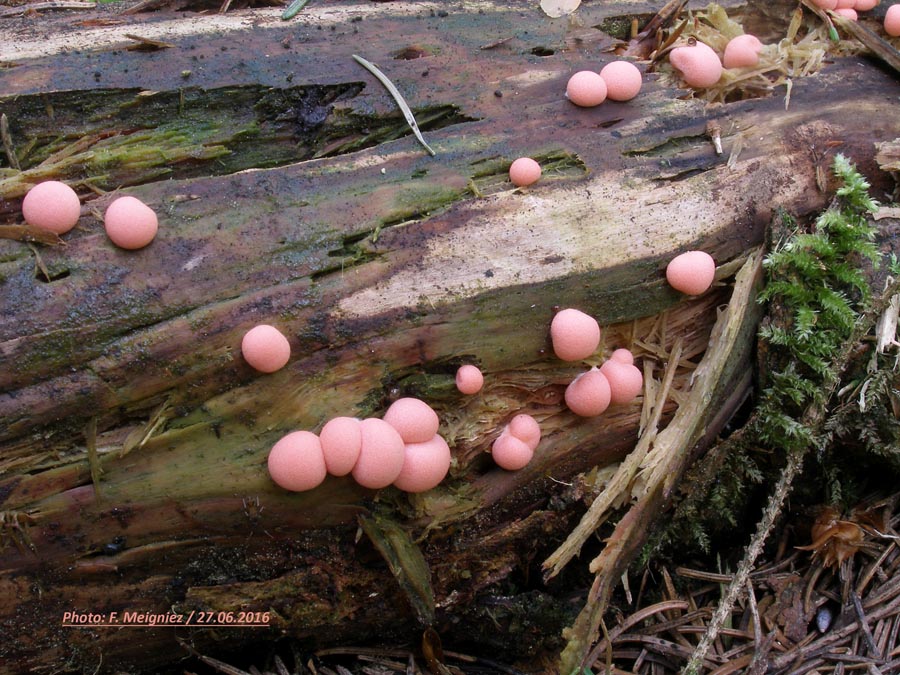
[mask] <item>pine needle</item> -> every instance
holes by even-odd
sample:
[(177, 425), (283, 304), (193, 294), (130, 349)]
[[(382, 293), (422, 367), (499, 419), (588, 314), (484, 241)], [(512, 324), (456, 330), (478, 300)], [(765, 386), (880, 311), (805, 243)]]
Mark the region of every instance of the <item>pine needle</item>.
[(352, 57), (361, 65), (372, 73), (385, 87), (395, 100), (400, 108), (407, 123), (420, 143), (432, 157), (437, 153), (427, 144), (419, 129), (412, 112), (399, 91), (393, 83), (388, 79), (386, 75), (373, 64), (367, 60), (353, 53)]

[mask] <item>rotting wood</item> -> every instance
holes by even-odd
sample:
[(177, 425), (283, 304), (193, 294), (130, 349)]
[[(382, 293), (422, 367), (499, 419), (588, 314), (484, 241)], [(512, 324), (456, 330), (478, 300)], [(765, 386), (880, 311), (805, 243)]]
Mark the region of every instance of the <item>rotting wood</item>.
[[(636, 446), (619, 465), (615, 473), (598, 496), (593, 501), (584, 517), (559, 548), (544, 561), (543, 565), (545, 580), (556, 576), (569, 561), (578, 554), (586, 541), (606, 519), (612, 509), (630, 501), (634, 479), (652, 446), (656, 437), (675, 374), (681, 359), (682, 345), (680, 340), (676, 340), (671, 352), (665, 360), (666, 365), (662, 381), (654, 400), (650, 420), (643, 430)], [(647, 401), (649, 397), (645, 395), (643, 400)]]
[(653, 449), (642, 462), (646, 474), (644, 487), (634, 504), (618, 523), (600, 555), (591, 562), (590, 569), (596, 575), (587, 603), (566, 635), (567, 645), (561, 656), (559, 673), (572, 673), (590, 665), (587, 661), (592, 643), (596, 640), (600, 621), (605, 612), (613, 586), (627, 567), (630, 558), (646, 540), (647, 532), (646, 523), (661, 503), (670, 498), (680, 476), (688, 465), (692, 447), (705, 435), (707, 421), (714, 412), (709, 406), (725, 377), (725, 372), (745, 370), (753, 346), (760, 311), (755, 295), (761, 279), (762, 252), (752, 252), (735, 280), (735, 288), (727, 308), (720, 316), (713, 330), (709, 347), (694, 375), (690, 394), (667, 427), (656, 436)]
[[(521, 15), (521, 7), (487, 3), (482, 14), (428, 15), (428, 5), (335, 2), (313, 6), (289, 26), (266, 27), (278, 12), (259, 13), (258, 31), (238, 30), (240, 15), (201, 22), (233, 31), (200, 39), (174, 31), (164, 58), (124, 51), (57, 54), (1, 70), (2, 90), (47, 116), (66, 119), (65, 89), (89, 101), (140, 88), (169, 97), (174, 118), (192, 95), (207, 104), (227, 86), (280, 95), (293, 87), (345, 87), (361, 79), (350, 55), (364, 37), (413, 106), (454, 105), (465, 118), (428, 134), (440, 158), (426, 158), (410, 138), (380, 137), (372, 148), (352, 146), (354, 129), (336, 141), (349, 152), (216, 176), (211, 168), (170, 182), (143, 176), (131, 190), (162, 213), (162, 235), (145, 254), (126, 255), (106, 245), (98, 223), (86, 217), (63, 251), (41, 249), (50, 274), (64, 266), (69, 275), (49, 284), (35, 283), (31, 256), (15, 242), (0, 242), (0, 380), (0, 491), (4, 507), (27, 513), (36, 551), (3, 551), (4, 626), (29, 635), (31, 648), (4, 643), (0, 653), (52, 668), (66, 658), (89, 669), (99, 648), (108, 663), (152, 665), (176, 658), (169, 635), (149, 633), (139, 646), (128, 631), (75, 633), (59, 629), (54, 607), (103, 601), (118, 610), (275, 608), (278, 632), (337, 645), (418, 630), (391, 575), (367, 542), (353, 543), (358, 516), (383, 508), (411, 531), (432, 571), (437, 617), (446, 644), (461, 636), (453, 624), (484, 594), (529, 567), (534, 542), (559, 542), (582, 508), (564, 484), (594, 466), (621, 460), (637, 441), (638, 404), (591, 421), (575, 420), (559, 403), (564, 384), (579, 370), (547, 358), (546, 329), (554, 304), (579, 305), (605, 323), (604, 353), (613, 346), (633, 346), (648, 373), (659, 377), (663, 358), (680, 336), (688, 359), (703, 354), (725, 288), (688, 301), (666, 289), (661, 272), (672, 252), (701, 245), (722, 261), (720, 276), (761, 237), (773, 205), (809, 214), (828, 198), (816, 190), (810, 146), (825, 147), (836, 138), (875, 180), (887, 185), (870, 160), (871, 132), (861, 120), (877, 121), (885, 140), (900, 135), (885, 94), (898, 84), (857, 59), (844, 60), (793, 89), (790, 118), (775, 98), (708, 108), (664, 82), (651, 82), (633, 104), (576, 111), (559, 96), (570, 70), (606, 57), (569, 38), (569, 25)], [(286, 495), (271, 486), (263, 467), (268, 446), (288, 429), (317, 427), (333, 414), (378, 414), (398, 392), (423, 396), (438, 408), (457, 463), (443, 488), (419, 497), (371, 493), (334, 478), (312, 494)], [(533, 465), (514, 475), (493, 469), (484, 451), (511, 415), (524, 409), (540, 419), (547, 439)], [(261, 378), (242, 365), (236, 348), (244, 328), (272, 316), (289, 330), (297, 357), (283, 373)], [(329, 122), (361, 115), (402, 124), (389, 97), (373, 86), (334, 106)], [(513, 191), (503, 177), (510, 161), (521, 154), (560, 158), (561, 166), (528, 191)], [(464, 400), (453, 389), (452, 372), (464, 360), (478, 361), (490, 376), (483, 396)], [(726, 154), (738, 132), (747, 144), (731, 167), (716, 157), (704, 130), (710, 118), (720, 121)], [(102, 500), (93, 489), (83, 424), (96, 415)], [(195, 644), (246, 643), (262, 634), (197, 632)], [(676, 378), (665, 421), (689, 395), (687, 368)], [(419, 58), (396, 58), (405, 43), (429, 45)], [(607, 9), (587, 3), (584, 25), (599, 23)], [(0, 207), (7, 221), (17, 218), (16, 196)], [(121, 29), (153, 36), (153, 20)], [(125, 551), (108, 556), (116, 535), (125, 538)], [(857, 114), (848, 121), (840, 102), (853, 100)], [(27, 142), (10, 116), (19, 152)], [(528, 33), (507, 34), (516, 22), (527, 22)], [(101, 212), (110, 195), (89, 202)], [(746, 391), (744, 378), (722, 381)], [(249, 63), (246, 53), (270, 55)], [(76, 654), (58, 651), (67, 640)]]

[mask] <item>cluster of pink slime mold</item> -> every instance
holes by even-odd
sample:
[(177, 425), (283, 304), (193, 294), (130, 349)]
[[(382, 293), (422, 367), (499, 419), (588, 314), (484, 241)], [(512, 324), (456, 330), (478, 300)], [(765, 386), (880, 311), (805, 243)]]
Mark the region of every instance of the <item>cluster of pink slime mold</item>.
[(403, 491), (414, 493), (424, 492), (438, 485), (448, 473), (452, 461), (448, 443), (438, 434), (439, 420), (434, 410), (424, 401), (414, 398), (400, 398), (389, 407), (382, 418), (366, 418), (336, 417), (326, 422), (318, 435), (308, 431), (296, 431), (288, 434), (275, 443), (268, 456), (268, 470), (274, 482), (283, 488), (293, 491), (306, 491), (319, 486), (329, 474), (336, 476), (352, 475), (358, 484), (369, 489), (380, 489), (392, 485)]
[[(61, 181), (49, 180), (40, 183), (31, 188), (23, 198), (22, 209), (23, 218), (30, 225), (59, 234), (68, 233), (77, 223), (81, 214), (81, 205), (78, 196), (71, 187)], [(132, 250), (142, 248), (151, 243), (158, 231), (158, 221), (155, 211), (133, 196), (124, 196), (116, 199), (109, 205), (104, 215), (104, 226), (110, 240), (121, 248)]]
[[(593, 107), (599, 105), (608, 99), (621, 102), (633, 99), (640, 92), (643, 77), (641, 72), (631, 61), (617, 60), (607, 64), (598, 72), (585, 70), (574, 73), (567, 82), (566, 97), (574, 104), (580, 107)], [(522, 157), (515, 160), (509, 168), (509, 179), (516, 187), (526, 187), (538, 181), (542, 175), (542, 170), (538, 162), (528, 157)]]

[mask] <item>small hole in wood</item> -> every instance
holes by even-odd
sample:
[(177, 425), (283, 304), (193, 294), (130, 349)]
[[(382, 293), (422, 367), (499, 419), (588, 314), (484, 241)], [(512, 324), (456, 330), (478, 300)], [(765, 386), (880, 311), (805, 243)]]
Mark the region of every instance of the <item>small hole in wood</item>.
[(66, 278), (70, 276), (70, 269), (65, 269), (53, 270), (48, 270), (49, 277), (40, 269), (36, 270), (35, 274), (35, 278), (42, 283), (52, 283)]
[(421, 58), (430, 55), (430, 52), (423, 48), (415, 45), (411, 45), (393, 53), (393, 58), (399, 60), (411, 60)]

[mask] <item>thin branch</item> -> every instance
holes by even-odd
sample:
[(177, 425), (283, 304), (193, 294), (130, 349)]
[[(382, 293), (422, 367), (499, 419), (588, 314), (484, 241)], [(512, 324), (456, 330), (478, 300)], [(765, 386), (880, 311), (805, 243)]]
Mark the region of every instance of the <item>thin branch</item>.
[[(805, 454), (809, 450), (808, 446), (789, 454), (786, 465), (771, 496), (755, 533), (737, 570), (708, 626), (707, 631), (701, 639), (688, 662), (682, 671), (682, 675), (695, 675), (699, 673), (706, 655), (733, 608), (747, 581), (757, 559), (789, 493), (794, 479), (800, 472)], [(844, 343), (840, 354), (831, 369), (827, 391), (821, 402), (808, 408), (801, 420), (802, 425), (813, 430), (813, 437), (817, 436), (824, 422), (827, 404), (833, 396), (844, 372), (851, 360), (852, 353), (863, 336), (867, 334), (893, 294), (897, 292), (900, 282), (896, 282), (888, 287), (879, 300), (860, 318), (851, 334)]]
[(732, 611), (739, 595), (746, 585), (757, 558), (762, 552), (766, 540), (777, 518), (780, 514), (782, 505), (791, 489), (793, 480), (802, 468), (804, 453), (794, 453), (788, 457), (788, 462), (768, 503), (762, 518), (733, 579), (726, 591), (709, 624), (706, 632), (701, 639), (683, 670), (683, 675), (689, 675), (699, 673), (706, 655)]

